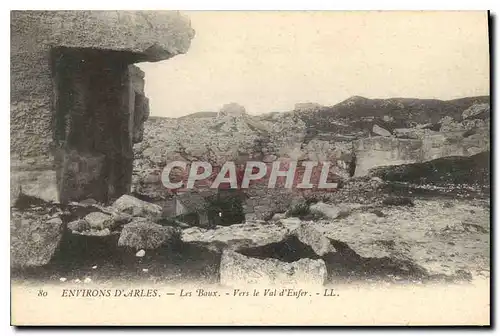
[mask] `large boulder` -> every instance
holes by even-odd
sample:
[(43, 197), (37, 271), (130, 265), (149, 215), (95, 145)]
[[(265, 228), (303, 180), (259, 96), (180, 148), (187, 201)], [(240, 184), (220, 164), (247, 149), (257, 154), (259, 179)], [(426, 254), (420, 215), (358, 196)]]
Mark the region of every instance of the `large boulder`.
[(24, 213), (13, 211), (10, 224), (11, 232), (11, 267), (23, 267), (42, 266), (48, 264), (55, 253), (60, 243), (64, 230), (63, 221), (58, 217), (52, 217), (45, 215), (38, 216), (35, 214), (27, 212)]
[(220, 281), (223, 286), (233, 286), (256, 285), (260, 286), (273, 285), (298, 285), (321, 286), (324, 284), (327, 278), (327, 270), (324, 260), (301, 259), (297, 261), (289, 263), (274, 259), (268, 259), (264, 260), (245, 256), (241, 254), (228, 250), (222, 253), (220, 268)]
[(188, 228), (183, 230), (182, 235), (182, 241), (190, 243), (197, 243), (217, 248), (228, 248), (233, 250), (237, 250), (241, 248), (266, 246), (266, 245), (284, 240), (288, 234), (288, 230), (284, 227), (276, 225), (266, 225), (262, 222), (256, 221), (248, 221), (242, 224), (236, 224), (229, 226), (218, 226), (214, 229), (209, 230), (197, 227)]
[(331, 253), (335, 253), (336, 251), (329, 239), (325, 237), (325, 235), (310, 226), (306, 225), (300, 225), (290, 234), (296, 237), (304, 244), (310, 246), (315, 253), (319, 256), (323, 256)]
[(136, 218), (130, 223), (123, 226), (118, 242), (118, 246), (130, 247), (136, 249), (155, 249), (165, 244), (170, 240), (174, 238), (174, 229), (171, 227), (166, 227), (151, 222), (145, 218)]
[(123, 195), (113, 203), (112, 207), (119, 212), (129, 214), (135, 217), (143, 217), (155, 219), (160, 217), (162, 213), (162, 209), (161, 206), (147, 202), (141, 200), (129, 195)]

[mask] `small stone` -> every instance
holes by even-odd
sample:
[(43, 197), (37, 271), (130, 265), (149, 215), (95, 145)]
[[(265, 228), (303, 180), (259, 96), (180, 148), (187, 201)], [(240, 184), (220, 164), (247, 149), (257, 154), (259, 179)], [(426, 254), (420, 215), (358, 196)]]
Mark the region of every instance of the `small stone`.
[(62, 276), (59, 280), (62, 282), (66, 282), (67, 280), (67, 278), (63, 277)]
[(68, 229), (69, 229), (72, 231), (82, 232), (90, 229), (90, 226), (88, 222), (82, 219), (78, 219), (70, 222), (67, 224)]
[(162, 210), (161, 206), (140, 200), (132, 196), (128, 195), (123, 195), (113, 203), (112, 207), (120, 212), (124, 212), (131, 215), (135, 217), (144, 217), (152, 219), (155, 219), (161, 216)]
[(96, 265), (92, 266), (92, 269), (97, 269), (97, 267), (99, 266)]
[(91, 278), (87, 277), (86, 277), (83, 282), (85, 283), (89, 283), (92, 282)]
[(74, 281), (75, 283), (79, 283), (82, 281), (79, 279), (75, 279)]
[(146, 253), (142, 248), (141, 250), (140, 250), (136, 253), (136, 257), (144, 257)]
[(378, 135), (385, 136), (385, 137), (389, 137), (391, 136), (391, 132), (375, 124), (374, 125), (372, 131), (374, 133)]
[(272, 220), (272, 221), (276, 221), (281, 220), (286, 218), (286, 214), (284, 213), (277, 213), (273, 215)]
[(89, 223), (90, 227), (93, 228), (101, 230), (107, 228), (112, 227), (113, 223), (113, 221), (112, 217), (101, 212), (93, 212), (84, 217), (85, 221)]
[(414, 203), (412, 199), (408, 197), (407, 197), (390, 196), (385, 198), (382, 202), (383, 205), (398, 206), (414, 206)]
[(129, 223), (132, 219), (133, 217), (127, 213), (119, 212), (116, 211), (111, 214), (112, 218), (115, 223), (115, 226), (119, 226), (120, 225)]
[(59, 225), (61, 225), (62, 224), (62, 220), (58, 217), (53, 217), (55, 218), (52, 218), (45, 222), (48, 224)]
[(145, 268), (141, 270), (144, 272), (147, 273), (149, 270)]
[(48, 263), (56, 251), (62, 238), (64, 230), (63, 223), (60, 218), (55, 218), (45, 221), (43, 217), (36, 215), (32, 218), (29, 213), (12, 212), (10, 226), (11, 238), (10, 242), (11, 252), (11, 265), (14, 267), (25, 267), (42, 266)]
[(290, 229), (288, 230), (293, 230), (299, 227), (301, 223), (301, 220), (298, 218), (294, 217), (291, 217), (280, 220), (280, 222), (284, 227)]

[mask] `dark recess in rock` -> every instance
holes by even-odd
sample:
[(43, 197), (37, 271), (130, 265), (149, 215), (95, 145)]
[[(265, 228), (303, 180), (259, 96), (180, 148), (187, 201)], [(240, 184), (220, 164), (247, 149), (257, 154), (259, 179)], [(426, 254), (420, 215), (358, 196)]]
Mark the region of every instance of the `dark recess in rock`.
[(295, 236), (290, 236), (278, 243), (273, 243), (259, 247), (243, 248), (235, 251), (246, 256), (255, 258), (264, 259), (271, 258), (280, 260), (286, 262), (294, 262), (304, 258), (317, 259), (321, 258), (313, 251), (311, 247), (303, 243)]

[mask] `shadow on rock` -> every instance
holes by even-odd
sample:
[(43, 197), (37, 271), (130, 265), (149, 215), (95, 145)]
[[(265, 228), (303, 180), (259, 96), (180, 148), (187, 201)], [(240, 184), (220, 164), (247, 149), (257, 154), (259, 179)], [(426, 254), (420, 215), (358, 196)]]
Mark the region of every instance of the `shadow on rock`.
[(333, 282), (339, 280), (356, 280), (369, 279), (373, 280), (380, 279), (386, 279), (392, 277), (396, 277), (402, 280), (420, 280), (428, 278), (428, 272), (423, 268), (408, 260), (400, 260), (387, 257), (379, 258), (365, 258), (360, 256), (345, 243), (337, 240), (329, 239), (337, 252), (328, 254), (323, 257), (327, 266), (329, 276), (329, 280)]

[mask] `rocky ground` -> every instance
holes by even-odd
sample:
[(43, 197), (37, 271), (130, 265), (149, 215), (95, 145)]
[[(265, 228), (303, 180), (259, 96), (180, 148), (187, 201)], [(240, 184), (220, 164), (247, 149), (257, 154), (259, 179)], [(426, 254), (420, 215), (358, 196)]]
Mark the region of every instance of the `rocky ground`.
[[(87, 216), (97, 210), (115, 221), (107, 224), (114, 229), (92, 228), (80, 232), (64, 229), (58, 247), (52, 246), (47, 253), (53, 252), (49, 262), (37, 267), (13, 268), (13, 281), (29, 282), (114, 283), (134, 281), (168, 284), (183, 282), (221, 283), (228, 284), (246, 283), (291, 284), (303, 281), (315, 283), (338, 283), (367, 282), (402, 283), (464, 282), (490, 278), (490, 207), (488, 198), (452, 198), (441, 195), (425, 196), (389, 196), (381, 192), (378, 197), (364, 198), (365, 202), (337, 202), (325, 199), (311, 205), (309, 209), (316, 217), (288, 214), (276, 214), (270, 221), (250, 221), (229, 226), (219, 226), (211, 230), (195, 227), (183, 228), (153, 224), (157, 219), (152, 216), (157, 209), (151, 204), (137, 200), (127, 199), (133, 206), (115, 204), (107, 208), (94, 204), (74, 204), (72, 209), (60, 209), (56, 206), (46, 213), (47, 221), (54, 224), (56, 216), (67, 226), (77, 220), (91, 220), (101, 216)], [(14, 217), (32, 215), (42, 208), (35, 203), (26, 208), (14, 210)], [(381, 183), (375, 179), (368, 181), (372, 185)], [(370, 189), (368, 182), (363, 182), (366, 190)], [(72, 216), (57, 215), (58, 211)]]

